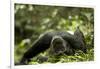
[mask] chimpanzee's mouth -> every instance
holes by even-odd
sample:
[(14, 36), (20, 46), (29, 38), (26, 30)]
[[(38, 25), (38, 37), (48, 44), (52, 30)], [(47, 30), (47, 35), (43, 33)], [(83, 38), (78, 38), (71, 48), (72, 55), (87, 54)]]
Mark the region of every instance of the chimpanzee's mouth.
[(65, 49), (61, 48), (63, 49), (57, 49), (55, 50), (55, 54), (58, 55), (64, 53)]

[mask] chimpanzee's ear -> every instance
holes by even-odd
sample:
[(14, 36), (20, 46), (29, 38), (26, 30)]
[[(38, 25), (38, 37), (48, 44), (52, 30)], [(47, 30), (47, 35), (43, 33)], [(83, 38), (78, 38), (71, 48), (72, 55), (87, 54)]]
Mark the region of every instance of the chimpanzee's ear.
[(79, 25), (74, 33), (75, 36), (83, 40), (84, 40), (84, 36), (80, 29), (79, 30)]

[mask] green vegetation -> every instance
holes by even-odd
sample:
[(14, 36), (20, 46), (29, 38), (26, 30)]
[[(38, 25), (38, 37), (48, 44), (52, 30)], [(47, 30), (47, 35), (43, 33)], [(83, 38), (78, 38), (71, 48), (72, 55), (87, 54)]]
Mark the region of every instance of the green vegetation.
[[(94, 10), (93, 8), (89, 8), (73, 7), (54, 6), (47, 6), (39, 5), (23, 4), (15, 4), (14, 15), (15, 13), (15, 46), (14, 50), (15, 54), (14, 61), (15, 59), (15, 63), (18, 63), (23, 55), (25, 51), (26, 51), (30, 48), (34, 41), (38, 38), (40, 34), (44, 33), (46, 31), (55, 30), (59, 31), (63, 30), (70, 31), (75, 31), (76, 27), (79, 26), (85, 37), (85, 40), (87, 44), (87, 49), (88, 49), (86, 54), (81, 51), (76, 51), (75, 55), (71, 56), (64, 55), (55, 57), (49, 57), (49, 60), (43, 63), (56, 63), (57, 60), (57, 63), (62, 62), (60, 63), (70, 62), (74, 62), (89, 61), (93, 61), (94, 59)], [(29, 64), (39, 64), (39, 60), (38, 62), (37, 57), (40, 55), (45, 56), (45, 54), (46, 52), (40, 54), (34, 58), (32, 60)]]

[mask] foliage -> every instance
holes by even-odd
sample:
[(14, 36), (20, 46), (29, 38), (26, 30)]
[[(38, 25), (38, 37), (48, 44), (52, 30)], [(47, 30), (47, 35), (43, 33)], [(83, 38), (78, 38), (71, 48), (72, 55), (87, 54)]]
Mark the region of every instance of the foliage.
[[(19, 62), (25, 51), (26, 51), (30, 48), (34, 41), (38, 38), (40, 34), (46, 32), (44, 31), (56, 30), (60, 31), (62, 30), (71, 31), (75, 31), (76, 27), (79, 26), (80, 26), (80, 28), (84, 34), (86, 43), (87, 43), (88, 52), (85, 55), (83, 52), (79, 51), (76, 52), (75, 55), (71, 56), (66, 56), (64, 55), (60, 56), (59, 61), (57, 61), (62, 63), (65, 62), (75, 62), (86, 61), (90, 61), (94, 60), (94, 10), (93, 8), (89, 8), (73, 7), (57, 6), (51, 6), (39, 5), (23, 4), (15, 4), (14, 10), (15, 18), (15, 49), (14, 47), (15, 55), (15, 63)], [(31, 60), (33, 61), (28, 64), (36, 64), (40, 63), (36, 60), (36, 57)], [(51, 58), (49, 62), (43, 62), (45, 63), (49, 63), (57, 59), (58, 59), (58, 57), (54, 58), (51, 57)]]

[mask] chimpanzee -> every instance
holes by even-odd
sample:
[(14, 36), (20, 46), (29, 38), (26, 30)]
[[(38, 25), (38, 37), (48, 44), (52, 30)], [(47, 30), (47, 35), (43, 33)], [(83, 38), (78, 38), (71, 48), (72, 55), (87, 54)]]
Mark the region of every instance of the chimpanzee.
[[(85, 54), (86, 52), (86, 42), (85, 44), (83, 33), (80, 31), (79, 26), (74, 33), (74, 35), (69, 33), (65, 31), (57, 31), (47, 32), (45, 33), (35, 41), (31, 48), (25, 52), (20, 62), (20, 64), (28, 64), (26, 63), (30, 62), (31, 58), (35, 57), (37, 55), (42, 52), (46, 51), (47, 49), (52, 48), (54, 51), (53, 50), (54, 54), (58, 54), (64, 52), (67, 54), (71, 53), (69, 51), (68, 53), (68, 48), (71, 49), (69, 50), (73, 52), (71, 54), (75, 53), (72, 51), (75, 50), (82, 50)], [(58, 50), (56, 50), (57, 47)]]

